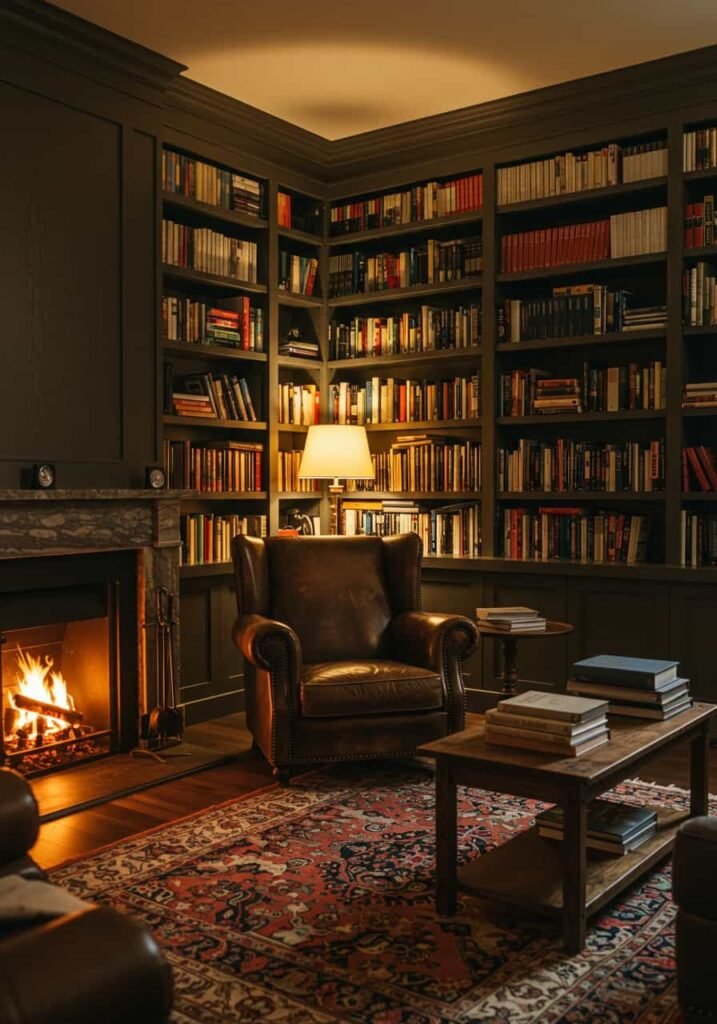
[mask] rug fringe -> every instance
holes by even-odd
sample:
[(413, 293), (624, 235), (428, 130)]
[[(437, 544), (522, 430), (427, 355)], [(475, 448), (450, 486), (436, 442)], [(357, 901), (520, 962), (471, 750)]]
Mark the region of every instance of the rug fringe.
[[(620, 784), (631, 784), (643, 786), (655, 789), (667, 791), (673, 794), (683, 795), (689, 798), (690, 794), (690, 790), (679, 786), (673, 783), (661, 783), (644, 780), (638, 777), (623, 780), (625, 781)], [(717, 800), (717, 795), (709, 793), (709, 800)]]

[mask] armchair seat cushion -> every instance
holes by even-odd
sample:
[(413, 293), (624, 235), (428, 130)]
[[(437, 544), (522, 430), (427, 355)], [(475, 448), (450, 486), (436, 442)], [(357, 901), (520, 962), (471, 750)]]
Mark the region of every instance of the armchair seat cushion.
[(390, 660), (360, 660), (326, 662), (304, 665), (301, 672), (300, 685), (301, 712), (303, 716), (312, 718), (427, 711), (438, 709), (444, 706), (444, 696), (441, 676), (434, 671)]

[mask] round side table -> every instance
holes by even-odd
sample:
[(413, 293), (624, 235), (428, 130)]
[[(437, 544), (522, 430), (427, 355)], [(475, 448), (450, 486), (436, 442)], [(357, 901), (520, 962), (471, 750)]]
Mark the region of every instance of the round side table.
[(503, 670), (501, 678), (502, 682), (501, 693), (505, 696), (514, 696), (517, 692), (517, 662), (518, 640), (527, 639), (531, 640), (548, 638), (571, 633), (574, 628), (571, 624), (547, 620), (545, 630), (509, 632), (493, 628), (489, 625), (478, 624), (478, 629), (481, 637), (499, 638), (502, 642)]

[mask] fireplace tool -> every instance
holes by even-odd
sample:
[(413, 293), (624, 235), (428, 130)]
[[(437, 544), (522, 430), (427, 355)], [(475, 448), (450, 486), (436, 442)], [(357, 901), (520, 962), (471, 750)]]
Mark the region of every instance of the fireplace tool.
[(174, 649), (176, 621), (174, 607), (174, 596), (165, 587), (157, 587), (155, 591), (155, 621), (147, 625), (155, 630), (155, 676), (157, 691), (157, 703), (148, 715), (142, 716), (140, 746), (132, 753), (145, 754), (163, 760), (157, 752), (177, 743), (181, 740), (184, 730), (183, 712), (175, 704), (175, 666)]

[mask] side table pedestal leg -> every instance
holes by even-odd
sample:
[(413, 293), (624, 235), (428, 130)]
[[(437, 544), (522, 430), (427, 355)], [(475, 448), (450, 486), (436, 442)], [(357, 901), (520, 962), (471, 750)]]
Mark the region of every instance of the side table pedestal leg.
[(517, 692), (517, 660), (518, 642), (516, 637), (512, 636), (506, 636), (501, 638), (502, 642), (503, 663), (502, 686), (502, 694), (506, 696), (514, 696)]

